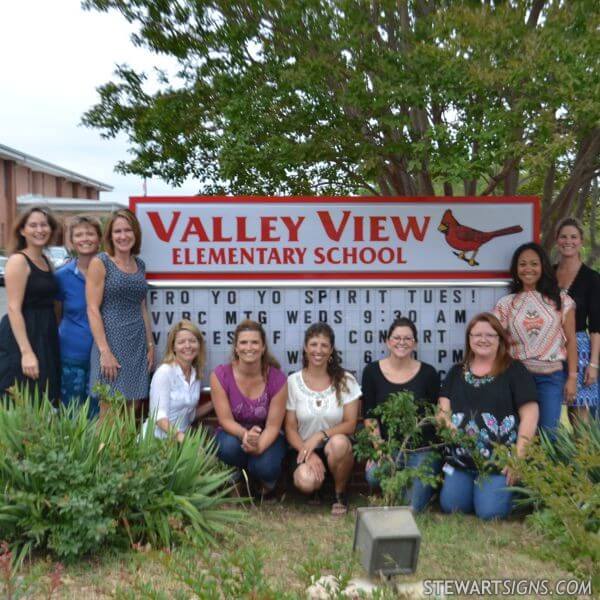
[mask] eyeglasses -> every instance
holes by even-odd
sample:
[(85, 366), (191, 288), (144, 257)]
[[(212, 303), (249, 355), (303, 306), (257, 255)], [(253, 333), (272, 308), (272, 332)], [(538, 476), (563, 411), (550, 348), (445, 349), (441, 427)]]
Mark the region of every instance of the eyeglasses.
[(393, 342), (405, 344), (409, 344), (413, 342), (415, 338), (413, 337), (409, 337), (393, 336), (389, 338), (392, 342)]
[(489, 340), (493, 340), (499, 337), (499, 335), (495, 333), (470, 333), (470, 337), (477, 340), (483, 340), (481, 339)]

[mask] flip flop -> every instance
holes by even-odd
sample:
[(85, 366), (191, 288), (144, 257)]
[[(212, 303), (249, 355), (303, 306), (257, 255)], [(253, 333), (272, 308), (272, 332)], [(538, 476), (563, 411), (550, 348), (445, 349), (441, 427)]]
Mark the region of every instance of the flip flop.
[(348, 498), (345, 492), (340, 493), (336, 493), (334, 503), (332, 504), (331, 513), (332, 516), (337, 517), (343, 516), (347, 514), (349, 505)]

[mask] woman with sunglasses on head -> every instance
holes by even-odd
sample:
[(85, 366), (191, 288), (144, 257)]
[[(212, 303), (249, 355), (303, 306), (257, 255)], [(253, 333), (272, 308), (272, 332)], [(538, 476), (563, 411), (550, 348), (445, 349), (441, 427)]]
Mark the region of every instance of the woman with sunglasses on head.
[[(98, 220), (84, 216), (72, 218), (69, 224), (68, 234), (71, 245), (76, 254), (76, 259), (68, 262), (57, 271), (56, 276), (59, 288), (57, 296), (57, 311), (60, 316), (59, 332), (61, 363), (61, 400), (65, 405), (71, 402), (81, 404), (88, 398), (89, 390), (90, 357), (93, 339), (88, 320), (85, 293), (85, 285), (89, 264), (99, 249), (102, 231)], [(90, 409), (90, 417), (94, 415), (94, 411)]]
[(50, 262), (44, 253), (58, 227), (56, 220), (45, 208), (33, 207), (20, 215), (14, 225), (12, 233), (12, 253), (6, 264), (5, 281), (9, 310), (0, 323), (0, 397), (16, 384), (24, 385), (32, 397), (36, 395), (40, 397), (47, 392), (49, 400), (55, 403), (60, 399), (60, 359), (57, 324), (54, 309), (54, 299), (58, 290), (56, 279)]
[(560, 288), (568, 293), (575, 302), (575, 324), (577, 343), (578, 366), (577, 371), (577, 394), (575, 400), (569, 409), (569, 415), (581, 419), (588, 420), (590, 410), (597, 410), (599, 403), (599, 392), (598, 375), (600, 359), (600, 275), (581, 261), (581, 251), (584, 235), (581, 223), (576, 219), (568, 216), (559, 223), (556, 230), (556, 247), (558, 251), (559, 259), (556, 269), (557, 280)]
[[(577, 389), (577, 344), (575, 332), (575, 302), (565, 293), (560, 291), (554, 270), (543, 248), (536, 243), (531, 242), (518, 246), (513, 255), (510, 268), (512, 280), (510, 287), (512, 293), (501, 298), (497, 303), (493, 311), (509, 334), (510, 342), (509, 351), (512, 357), (520, 360), (533, 375), (536, 385), (540, 412), (539, 426), (551, 434), (558, 427), (563, 399), (569, 404), (575, 400)], [(566, 378), (562, 367), (565, 360), (568, 364), (568, 374)]]
[(315, 323), (305, 331), (303, 351), (303, 369), (290, 375), (288, 379), (288, 395), (285, 426), (287, 440), (296, 452), (296, 467), (294, 473), (294, 483), (297, 489), (306, 494), (312, 494), (321, 489), (327, 470), (331, 473), (334, 482), (335, 498), (331, 512), (334, 517), (347, 514), (348, 504), (346, 489), (354, 462), (350, 437), (356, 429), (361, 391), (356, 379), (341, 366), (341, 358), (335, 346), (335, 336), (331, 327), (325, 323)]
[(459, 446), (448, 447), (444, 468), (444, 480), (440, 496), (440, 505), (444, 512), (474, 513), (483, 520), (507, 517), (512, 508), (512, 493), (505, 488), (515, 484), (513, 474), (506, 468), (501, 472), (480, 473), (471, 452), (477, 452), (484, 462), (492, 460), (494, 443), (516, 448), (517, 456), (523, 456), (527, 445), (535, 434), (539, 415), (534, 379), (521, 362), (510, 357), (508, 338), (498, 319), (490, 313), (481, 313), (469, 321), (466, 331), (464, 363), (452, 366), (442, 385), (439, 402), (439, 419), (448, 428), (462, 432), (473, 438), (476, 450)]
[(280, 475), (285, 451), (285, 441), (281, 431), (284, 417), (287, 392), (286, 378), (277, 361), (269, 352), (265, 332), (260, 324), (251, 320), (244, 320), (235, 329), (233, 343), (232, 360), (228, 363), (217, 366), (210, 376), (211, 395), (219, 426), (216, 435), (219, 458), (228, 465), (247, 470), (249, 474), (259, 485), (258, 495), (263, 499), (272, 498)]
[[(427, 407), (432, 408), (436, 406), (440, 388), (439, 375), (432, 366), (414, 358), (414, 352), (417, 346), (417, 329), (410, 319), (398, 317), (388, 329), (386, 343), (389, 353), (386, 358), (370, 363), (363, 372), (362, 384), (365, 412), (365, 425), (372, 433), (373, 444), (377, 447), (382, 439), (386, 439), (388, 434), (384, 424), (373, 414), (375, 408), (385, 402), (390, 394), (404, 391), (412, 393), (419, 408), (419, 414), (424, 417)], [(422, 426), (420, 439), (417, 444), (410, 444), (408, 452), (403, 456), (394, 457), (397, 463), (414, 469), (426, 463), (432, 475), (439, 474), (441, 467), (441, 459), (438, 452), (430, 448), (436, 441), (435, 427), (432, 423)], [(415, 511), (423, 510), (433, 495), (433, 488), (416, 479), (406, 494), (406, 502), (412, 505)], [(370, 487), (374, 488), (379, 484), (376, 471), (381, 465), (369, 460), (366, 466), (366, 478)]]
[[(155, 423), (154, 437), (165, 439), (172, 433), (177, 441), (181, 443), (194, 420), (207, 414), (213, 408), (211, 403), (200, 405), (201, 377), (205, 359), (205, 343), (202, 334), (194, 324), (184, 319), (173, 325), (168, 334), (165, 353), (162, 362), (153, 375), (150, 390), (150, 404), (149, 413)], [(148, 420), (144, 426), (144, 432), (147, 426)]]
[[(154, 346), (146, 302), (147, 286), (145, 275), (145, 263), (138, 257), (141, 247), (141, 229), (136, 216), (126, 208), (114, 212), (105, 228), (104, 241), (106, 249), (91, 260), (86, 281), (86, 294), (88, 317), (94, 340), (91, 357), (90, 387), (92, 391), (96, 383), (108, 385), (111, 392), (120, 392), (141, 417), (148, 397), (149, 375), (154, 359)], [(107, 408), (100, 405), (101, 417)]]

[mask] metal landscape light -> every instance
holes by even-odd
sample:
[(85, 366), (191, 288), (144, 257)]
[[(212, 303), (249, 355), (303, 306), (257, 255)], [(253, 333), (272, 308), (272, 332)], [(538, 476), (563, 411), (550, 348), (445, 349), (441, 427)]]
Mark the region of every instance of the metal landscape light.
[(355, 529), (353, 549), (358, 552), (360, 563), (370, 576), (378, 575), (389, 576), (399, 574), (413, 573), (416, 569), (421, 540), (421, 536), (413, 516), (411, 506), (391, 506), (387, 507), (358, 507)]

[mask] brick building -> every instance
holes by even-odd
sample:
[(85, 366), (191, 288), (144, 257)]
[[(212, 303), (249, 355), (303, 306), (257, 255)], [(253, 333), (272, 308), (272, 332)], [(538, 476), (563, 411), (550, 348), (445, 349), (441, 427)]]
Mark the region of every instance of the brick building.
[(47, 207), (60, 218), (63, 223), (73, 214), (86, 214), (101, 216), (127, 205), (123, 203), (107, 202), (100, 201), (100, 192), (113, 191), (111, 186), (0, 144), (0, 248), (6, 248), (14, 218), (19, 210), (32, 205), (42, 205)]

